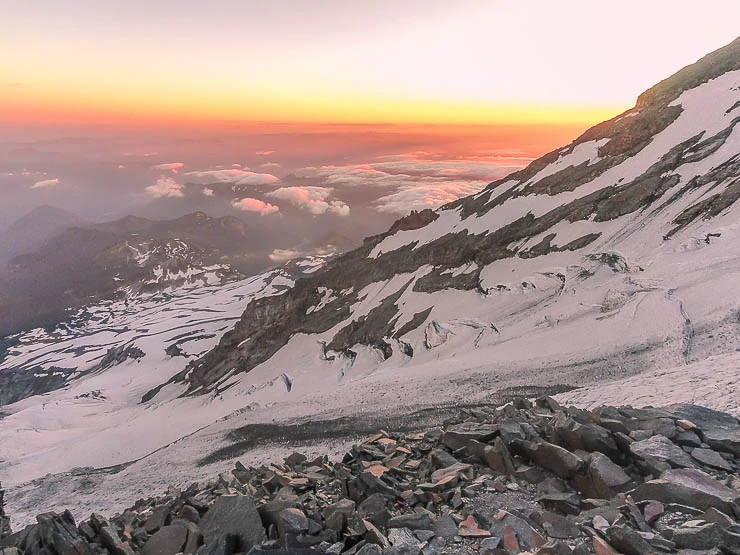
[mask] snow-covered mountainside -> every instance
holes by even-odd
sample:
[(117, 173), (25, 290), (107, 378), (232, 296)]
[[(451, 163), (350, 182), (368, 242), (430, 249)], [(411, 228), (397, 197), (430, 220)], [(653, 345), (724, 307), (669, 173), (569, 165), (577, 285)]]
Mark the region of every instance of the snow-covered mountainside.
[[(0, 407), (32, 396), (50, 392), (99, 374), (124, 363), (137, 362), (146, 369), (135, 378), (142, 383), (127, 390), (127, 394), (136, 396), (144, 384), (155, 385), (182, 369), (184, 365), (208, 352), (237, 320), (245, 304), (254, 298), (282, 294), (293, 285), (296, 276), (309, 274), (325, 263), (322, 257), (309, 257), (245, 280), (228, 265), (203, 265), (198, 253), (181, 240), (161, 242), (147, 240), (139, 243), (123, 242), (112, 249), (114, 259), (130, 257), (128, 266), (136, 266), (135, 272), (144, 271), (144, 277), (136, 281), (124, 281), (115, 299), (89, 305), (77, 311), (52, 329), (37, 328), (3, 338), (0, 342)], [(90, 394), (97, 398), (105, 398), (105, 394), (98, 391)]]
[(286, 295), (252, 301), (236, 326), (208, 355), (169, 382), (180, 396), (249, 384), (248, 372), (277, 373), (287, 360), (303, 360), (293, 387), (300, 392), (302, 381), (314, 382), (322, 373), (341, 377), (357, 371), (443, 364), (455, 368), (529, 361), (532, 365), (549, 364), (552, 360), (586, 363), (609, 358), (609, 365), (671, 365), (734, 349), (738, 344), (740, 297), (738, 243), (740, 232), (737, 203), (740, 192), (740, 38), (642, 94), (634, 108), (591, 129), (568, 146), (548, 154), (522, 170), (492, 184), (479, 194), (401, 220), (387, 233), (367, 239), (361, 248), (336, 259), (309, 279), (302, 280)]
[[(91, 331), (54, 338), (40, 332), (15, 338), (0, 369), (0, 376), (13, 368), (59, 376), (65, 387), (4, 406), (0, 426), (0, 468), (12, 513), (27, 517), (55, 506), (49, 490), (69, 492), (78, 508), (97, 509), (100, 491), (114, 491), (116, 502), (129, 503), (150, 488), (186, 482), (207, 471), (195, 468), (210, 452), (244, 454), (252, 425), (294, 426), (302, 418), (327, 422), (338, 417), (408, 416), (413, 408), (501, 402), (500, 391), (566, 390), (585, 385), (592, 387), (572, 396), (587, 405), (600, 396), (623, 394), (618, 384), (602, 390), (599, 383), (627, 378), (628, 387), (651, 389), (635, 393), (636, 404), (690, 400), (740, 413), (740, 392), (706, 388), (707, 383), (733, 383), (740, 354), (740, 208), (740, 38), (645, 92), (632, 110), (592, 128), (568, 146), (555, 151), (471, 197), (402, 218), (385, 234), (368, 238), (361, 247), (318, 266), (297, 267), (304, 275), (294, 281), (273, 273), (223, 288), (200, 286), (170, 302), (102, 306), (80, 326)], [(33, 481), (49, 473), (65, 473), (76, 467), (122, 465), (123, 467)]]
[[(162, 365), (166, 378), (188, 358), (200, 356), (214, 345), (222, 333), (232, 325), (240, 311), (242, 302), (256, 294), (268, 294), (283, 290), (291, 282), (279, 272), (224, 285), (220, 275), (220, 268), (204, 268), (202, 273), (191, 268), (184, 272), (174, 272), (155, 265), (152, 279), (128, 287), (121, 299), (84, 307), (51, 331), (39, 328), (4, 338), (0, 359), (0, 405), (6, 405), (33, 395), (45, 393), (63, 387), (76, 378), (101, 372), (130, 359), (141, 362), (146, 357), (158, 357)], [(162, 287), (168, 281), (177, 286)], [(153, 287), (155, 292), (142, 292)], [(151, 380), (153, 376), (149, 375), (143, 379)]]

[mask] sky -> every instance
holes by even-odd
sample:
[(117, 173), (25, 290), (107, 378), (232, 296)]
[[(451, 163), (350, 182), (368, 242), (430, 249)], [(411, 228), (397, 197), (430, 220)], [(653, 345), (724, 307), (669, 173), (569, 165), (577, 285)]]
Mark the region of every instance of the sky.
[(474, 192), (552, 150), (568, 144), (590, 126), (629, 109), (642, 91), (737, 37), (740, 2), (719, 0), (689, 1), (479, 0), (210, 0), (0, 0), (0, 233), (33, 208), (46, 204), (64, 208), (94, 223), (134, 214), (158, 219), (173, 218), (197, 210), (243, 218), (261, 238), (275, 262), (314, 247), (327, 236), (357, 245), (365, 236), (382, 232), (408, 211), (433, 208)]
[(507, 0), (301, 0), (122, 0), (0, 0), (0, 53), (0, 121), (166, 121), (175, 122), (213, 120), (306, 123), (593, 124), (631, 106), (638, 94), (654, 83), (737, 37), (740, 3), (732, 0), (679, 1)]

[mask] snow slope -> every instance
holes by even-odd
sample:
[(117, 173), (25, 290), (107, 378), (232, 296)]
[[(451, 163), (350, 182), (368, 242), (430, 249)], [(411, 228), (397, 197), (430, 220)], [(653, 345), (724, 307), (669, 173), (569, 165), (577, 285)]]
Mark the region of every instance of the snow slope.
[[(248, 279), (219, 286), (210, 286), (197, 282), (181, 288), (171, 288), (148, 295), (131, 296), (82, 309), (51, 332), (38, 328), (17, 336), (0, 366), (0, 371), (33, 372), (39, 377), (67, 368), (66, 386), (58, 390), (28, 398), (2, 407), (3, 417), (0, 421), (1, 466), (4, 484), (81, 466), (107, 466), (134, 459), (177, 439), (233, 411), (240, 406), (217, 407), (206, 415), (198, 411), (209, 399), (184, 400), (159, 411), (157, 404), (141, 405), (141, 398), (150, 389), (183, 369), (189, 361), (207, 352), (237, 320), (245, 304), (254, 298), (282, 294), (293, 285), (293, 277), (284, 270), (280, 269)], [(106, 357), (113, 351), (120, 353), (127, 349), (139, 349), (139, 356)]]
[[(299, 368), (312, 381), (325, 372), (343, 376), (357, 368), (409, 367), (455, 356), (473, 360), (520, 361), (523, 356), (589, 358), (638, 351), (649, 353), (657, 365), (691, 360), (703, 351), (730, 348), (730, 342), (707, 332), (719, 322), (732, 322), (737, 308), (737, 202), (740, 192), (740, 39), (646, 92), (632, 111), (592, 129), (569, 146), (552, 153), (474, 195), (440, 208), (430, 220), (365, 240), (363, 247), (336, 259), (275, 303), (251, 303), (238, 324), (214, 349), (169, 385), (181, 387), (180, 394), (196, 394), (251, 381), (245, 374), (278, 372), (278, 360), (303, 356), (306, 347), (313, 351), (310, 365)], [(293, 385), (300, 391), (301, 377)]]

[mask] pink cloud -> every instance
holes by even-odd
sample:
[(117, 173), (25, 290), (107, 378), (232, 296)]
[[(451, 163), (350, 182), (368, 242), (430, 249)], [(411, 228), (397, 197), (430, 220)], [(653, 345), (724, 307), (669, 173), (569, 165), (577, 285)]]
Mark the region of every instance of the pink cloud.
[(350, 211), (350, 207), (340, 200), (329, 200), (333, 193), (333, 189), (329, 188), (310, 186), (298, 186), (294, 187), (283, 187), (266, 194), (267, 196), (278, 199), (284, 200), (294, 205), (315, 215), (319, 215), (327, 213), (331, 213), (343, 216), (349, 215)]
[(184, 167), (184, 163), (178, 162), (172, 163), (165, 163), (156, 165), (152, 167), (152, 169), (162, 171), (171, 171), (174, 173), (178, 173), (178, 170)]
[(19, 175), (26, 177), (34, 177), (38, 178), (39, 177), (46, 176), (47, 174), (46, 172), (29, 170), (27, 168), (23, 168)]
[(145, 191), (155, 198), (175, 198), (184, 197), (184, 193), (182, 189), (182, 185), (178, 184), (173, 178), (166, 176), (160, 176), (154, 184), (146, 187)]
[(256, 151), (255, 155), (256, 154), (260, 156), (268, 156), (273, 154), (277, 152), (274, 150), (258, 150), (260, 151)]
[(441, 159), (436, 155), (423, 151), (405, 154), (379, 157), (375, 162), (342, 166), (328, 165), (317, 167), (305, 167), (294, 172), (299, 177), (318, 181), (318, 187), (339, 188), (346, 187), (375, 188), (385, 192), (372, 204), (377, 211), (405, 214), (412, 210), (435, 208), (464, 196), (477, 193), (489, 183), (527, 165), (527, 160), (517, 157), (499, 157), (489, 160)]
[(233, 201), (232, 206), (243, 211), (252, 212), (256, 212), (263, 216), (279, 212), (279, 207), (253, 198), (245, 198)]
[(59, 184), (60, 180), (57, 178), (51, 178), (53, 179), (48, 179), (35, 182), (30, 188), (32, 189), (43, 188), (51, 187)]

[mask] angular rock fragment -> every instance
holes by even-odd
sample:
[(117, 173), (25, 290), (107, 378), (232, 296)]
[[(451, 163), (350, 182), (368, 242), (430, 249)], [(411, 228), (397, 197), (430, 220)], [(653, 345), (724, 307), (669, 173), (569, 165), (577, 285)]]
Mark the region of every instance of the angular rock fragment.
[(200, 525), (205, 545), (209, 547), (220, 539), (228, 537), (232, 538), (232, 542), (237, 544), (237, 551), (249, 551), (253, 546), (258, 545), (267, 538), (258, 512), (251, 497), (242, 495), (225, 495), (218, 498), (201, 520)]
[(685, 405), (673, 405), (668, 409), (675, 417), (687, 420), (694, 424), (701, 435), (705, 443), (715, 450), (728, 452), (740, 457), (740, 422), (732, 415), (697, 405), (683, 404)]
[(580, 457), (561, 447), (547, 442), (543, 440), (536, 442), (521, 440), (515, 440), (510, 444), (515, 451), (541, 467), (551, 471), (556, 475), (562, 478), (572, 478), (575, 474), (587, 465)]
[(171, 525), (169, 526), (164, 526), (147, 541), (142, 550), (142, 555), (174, 555), (182, 552), (187, 540), (188, 532), (187, 527), (178, 525)]
[(405, 514), (393, 517), (388, 522), (388, 528), (407, 528), (411, 530), (427, 530), (432, 529), (432, 526), (430, 518), (428, 514), (424, 513), (418, 514)]
[(494, 440), (493, 445), (485, 446), (482, 453), (482, 459), (490, 468), (508, 476), (514, 475), (515, 468), (510, 453), (505, 444), (499, 436)]
[(666, 437), (659, 435), (655, 435), (647, 439), (635, 442), (630, 445), (630, 450), (634, 456), (645, 461), (655, 476), (657, 475), (659, 467), (656, 463), (666, 463), (672, 468), (691, 468), (696, 467), (694, 462), (686, 452)]
[(478, 524), (475, 518), (471, 515), (466, 519), (459, 524), (458, 533), (461, 537), (470, 537), (489, 536), (492, 534), (487, 530), (481, 529)]
[(693, 459), (703, 465), (708, 467), (729, 472), (733, 471), (732, 465), (727, 462), (720, 454), (713, 450), (701, 448), (694, 448), (690, 454)]
[(392, 528), (388, 534), (388, 540), (392, 546), (400, 548), (401, 547), (418, 547), (419, 540), (409, 528)]
[[(69, 510), (60, 515), (54, 512), (46, 513), (37, 516), (37, 531), (41, 546), (45, 547), (47, 551), (59, 553), (66, 555), (92, 555), (93, 551), (91, 547), (79, 533), (75, 525), (74, 520)], [(21, 549), (25, 552), (33, 552), (31, 547), (27, 545), (20, 545)]]
[(648, 555), (653, 552), (653, 549), (647, 541), (635, 530), (625, 525), (615, 525), (607, 529), (605, 533), (610, 546), (625, 555)]
[(534, 550), (544, 545), (546, 541), (542, 534), (538, 531), (527, 521), (506, 511), (502, 510), (495, 515), (493, 523), (490, 530), (491, 535), (503, 538), (505, 547), (508, 551), (507, 542), (507, 537), (515, 539), (518, 546), (523, 549), (528, 550)]
[(626, 474), (622, 468), (611, 461), (607, 456), (600, 453), (592, 453), (589, 457), (586, 471), (575, 475), (572, 480), (573, 486), (583, 493), (587, 497), (595, 498), (610, 499), (619, 493), (627, 491), (634, 486), (632, 479)]
[(169, 516), (169, 506), (165, 505), (158, 505), (160, 506), (155, 506), (151, 516), (147, 520), (144, 525), (146, 532), (150, 534), (154, 533), (166, 524), (166, 521)]
[(700, 510), (705, 510), (712, 507), (726, 513), (737, 517), (740, 512), (740, 493), (729, 488), (706, 473), (696, 469), (677, 469), (666, 471), (660, 478), (646, 482), (637, 486), (630, 495), (637, 501), (659, 501), (665, 504), (676, 503), (693, 507)]

